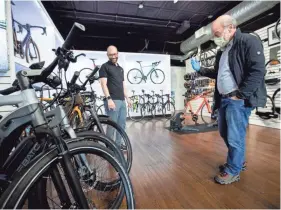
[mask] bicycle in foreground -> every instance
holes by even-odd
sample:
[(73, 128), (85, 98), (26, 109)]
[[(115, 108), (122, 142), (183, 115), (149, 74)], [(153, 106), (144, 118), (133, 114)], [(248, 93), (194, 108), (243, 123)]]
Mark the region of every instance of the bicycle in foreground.
[[(0, 163), (1, 175), (0, 208), (7, 208), (55, 208), (50, 204), (50, 200), (59, 208), (82, 208), (84, 209), (100, 207), (102, 204), (96, 202), (93, 196), (87, 197), (88, 193), (94, 191), (111, 192), (112, 189), (118, 188), (118, 198), (107, 204), (105, 208), (119, 208), (124, 196), (126, 197), (126, 204), (128, 208), (134, 208), (134, 199), (132, 186), (124, 164), (120, 164), (121, 159), (117, 159), (116, 152), (111, 151), (108, 147), (103, 147), (98, 143), (99, 135), (95, 135), (80, 137), (71, 131), (74, 131), (69, 125), (67, 116), (61, 106), (57, 106), (56, 109), (45, 113), (35, 92), (31, 85), (37, 83), (42, 82), (54, 88), (62, 84), (61, 80), (58, 76), (53, 77), (51, 74), (57, 65), (61, 69), (67, 70), (69, 62), (64, 61), (72, 61), (70, 48), (79, 31), (85, 31), (84, 25), (75, 22), (62, 47), (56, 50), (56, 58), (50, 65), (43, 70), (39, 70), (44, 66), (35, 65), (29, 70), (22, 70), (17, 73), (17, 79), (11, 88), (0, 91), (1, 96), (0, 105), (16, 105), (17, 109), (5, 117), (1, 119), (0, 126), (1, 146), (0, 144), (1, 158)], [(95, 168), (91, 168), (93, 158), (92, 155), (102, 158), (110, 166), (112, 170), (107, 170), (109, 176), (113, 169), (118, 176), (114, 181), (99, 180)], [(19, 140), (22, 133), (27, 126), (32, 126), (32, 134), (20, 141)], [(47, 192), (56, 190), (56, 195), (49, 200)], [(47, 188), (51, 186), (46, 184), (50, 177), (53, 183), (53, 188)], [(67, 131), (68, 139), (64, 137), (62, 131)], [(107, 145), (115, 145), (109, 139)], [(16, 95), (9, 95), (17, 91), (21, 92)], [(96, 142), (92, 140), (96, 138)]]

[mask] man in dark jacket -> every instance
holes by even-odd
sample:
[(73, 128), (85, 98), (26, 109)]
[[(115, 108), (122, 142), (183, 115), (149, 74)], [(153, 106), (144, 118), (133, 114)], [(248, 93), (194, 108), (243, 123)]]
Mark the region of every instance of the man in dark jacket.
[(215, 177), (215, 181), (221, 184), (229, 184), (240, 179), (240, 172), (246, 169), (245, 154), (245, 139), (247, 126), (249, 122), (249, 117), (252, 110), (256, 107), (264, 107), (266, 103), (266, 89), (264, 81), (265, 69), (265, 59), (262, 44), (258, 38), (250, 34), (246, 34), (237, 29), (235, 19), (228, 15), (223, 15), (216, 19), (212, 24), (212, 30), (215, 44), (219, 46), (221, 50), (217, 54), (214, 68), (201, 68), (199, 62), (192, 58), (191, 62), (192, 66), (200, 75), (216, 79), (215, 96), (215, 105), (219, 110), (219, 131), (222, 138), (223, 138), (228, 149), (227, 162), (219, 167), (220, 173)]

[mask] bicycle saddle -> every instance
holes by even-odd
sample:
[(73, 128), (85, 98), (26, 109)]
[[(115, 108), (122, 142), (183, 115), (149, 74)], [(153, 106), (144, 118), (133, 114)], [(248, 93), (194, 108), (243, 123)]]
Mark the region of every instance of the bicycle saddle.
[(88, 58), (93, 61), (97, 60), (98, 59), (92, 58)]
[(42, 62), (34, 63), (28, 67), (31, 69), (42, 69), (44, 67), (45, 61), (40, 61)]
[(136, 61), (137, 63), (141, 63), (143, 61)]

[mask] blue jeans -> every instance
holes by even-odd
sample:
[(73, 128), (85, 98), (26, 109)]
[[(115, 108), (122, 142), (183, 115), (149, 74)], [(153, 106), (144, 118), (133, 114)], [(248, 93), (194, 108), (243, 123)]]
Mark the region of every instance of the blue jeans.
[(228, 165), (225, 170), (228, 174), (234, 175), (238, 175), (242, 169), (243, 163), (245, 160), (245, 143), (246, 131), (249, 121), (249, 117), (253, 108), (249, 108), (244, 106), (244, 100), (234, 100), (230, 98), (223, 98), (221, 101), (221, 105), (219, 111), (219, 116), (218, 120), (219, 130), (221, 137), (223, 138), (228, 149), (227, 160)]
[[(127, 112), (126, 104), (124, 100), (113, 100), (115, 104), (115, 110), (109, 110), (108, 107), (108, 103), (106, 99), (104, 102), (106, 114), (114, 121), (125, 130), (126, 126), (126, 122)], [(121, 138), (120, 134), (116, 132), (116, 130), (109, 126), (106, 131), (106, 135), (113, 140), (115, 140), (116, 144), (119, 146), (121, 146)]]

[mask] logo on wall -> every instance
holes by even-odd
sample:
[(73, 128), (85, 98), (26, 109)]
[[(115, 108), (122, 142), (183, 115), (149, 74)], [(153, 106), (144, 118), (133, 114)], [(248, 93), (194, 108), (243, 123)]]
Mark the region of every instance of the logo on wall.
[[(148, 66), (144, 66), (142, 65), (142, 61), (136, 61), (140, 66), (140, 68), (134, 68), (129, 70), (127, 74), (127, 78), (130, 83), (133, 84), (140, 84), (143, 80), (146, 84), (146, 82), (149, 76), (150, 78), (150, 80), (155, 84), (161, 84), (163, 83), (165, 79), (165, 75), (163, 71), (160, 69), (155, 68), (162, 62), (160, 61), (154, 62), (150, 65)], [(147, 74), (144, 72), (144, 68), (148, 68), (150, 69)]]

